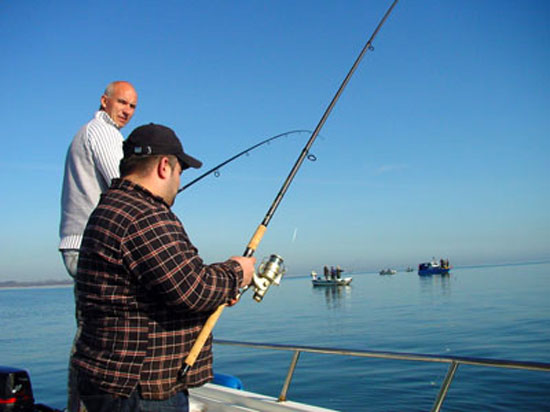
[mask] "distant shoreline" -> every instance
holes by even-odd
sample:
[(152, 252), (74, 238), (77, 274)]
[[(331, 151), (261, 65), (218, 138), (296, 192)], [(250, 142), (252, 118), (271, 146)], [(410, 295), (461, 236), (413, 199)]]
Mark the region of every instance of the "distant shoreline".
[(0, 289), (10, 289), (33, 288), (44, 288), (67, 287), (75, 285), (72, 279), (68, 279), (66, 280), (58, 280), (36, 281), (19, 282), (17, 281), (6, 281), (0, 282)]

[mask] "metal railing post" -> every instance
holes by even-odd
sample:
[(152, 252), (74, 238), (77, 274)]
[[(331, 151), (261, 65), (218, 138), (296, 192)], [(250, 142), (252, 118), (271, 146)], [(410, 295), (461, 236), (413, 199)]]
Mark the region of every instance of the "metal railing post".
[(301, 351), (295, 351), (292, 359), (289, 368), (284, 384), (278, 399), (279, 403), (287, 400), (287, 392), (289, 387), (299, 358), (300, 352)]
[(430, 412), (439, 412), (446, 396), (455, 374), (458, 367), (459, 363), (453, 360), (450, 365), (435, 402)]

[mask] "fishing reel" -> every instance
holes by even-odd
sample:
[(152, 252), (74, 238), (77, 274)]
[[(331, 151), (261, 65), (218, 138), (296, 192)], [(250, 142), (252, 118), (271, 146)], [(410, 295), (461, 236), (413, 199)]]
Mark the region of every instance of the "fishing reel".
[(283, 264), (283, 259), (279, 256), (273, 253), (268, 259), (264, 259), (258, 268), (258, 271), (254, 273), (253, 280), (254, 292), (253, 299), (258, 302), (261, 302), (269, 287), (273, 284), (278, 286), (286, 270)]

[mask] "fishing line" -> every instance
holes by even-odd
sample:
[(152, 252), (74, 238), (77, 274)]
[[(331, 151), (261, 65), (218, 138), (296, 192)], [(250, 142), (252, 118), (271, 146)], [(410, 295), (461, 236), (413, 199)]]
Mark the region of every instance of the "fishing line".
[(296, 239), (298, 230), (297, 226), (294, 230), (292, 237), (291, 243), (294, 243)]

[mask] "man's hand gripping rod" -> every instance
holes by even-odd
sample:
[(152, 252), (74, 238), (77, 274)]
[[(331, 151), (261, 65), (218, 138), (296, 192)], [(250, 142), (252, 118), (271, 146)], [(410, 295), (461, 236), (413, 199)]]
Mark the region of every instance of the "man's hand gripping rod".
[[(372, 42), (399, 0), (394, 0), (360, 53), (323, 115), (280, 190), (260, 225), (259, 225), (247, 246), (243, 256), (250, 257), (254, 254), (266, 231), (269, 223), (290, 185), (300, 167), (308, 154), (310, 149), (333, 108), (366, 52), (373, 49)], [(185, 360), (184, 365), (180, 373), (180, 377), (184, 377), (193, 365), (216, 323), (227, 304), (222, 304), (210, 315), (198, 336), (189, 354)], [(278, 283), (282, 277), (282, 273), (279, 275), (269, 268), (265, 267), (266, 276), (254, 276), (254, 283), (256, 292), (254, 296), (254, 300), (260, 301), (271, 283)], [(266, 266), (272, 263), (273, 267), (282, 263), (282, 259), (276, 255), (272, 255)], [(249, 288), (245, 287), (239, 294), (238, 298)]]

